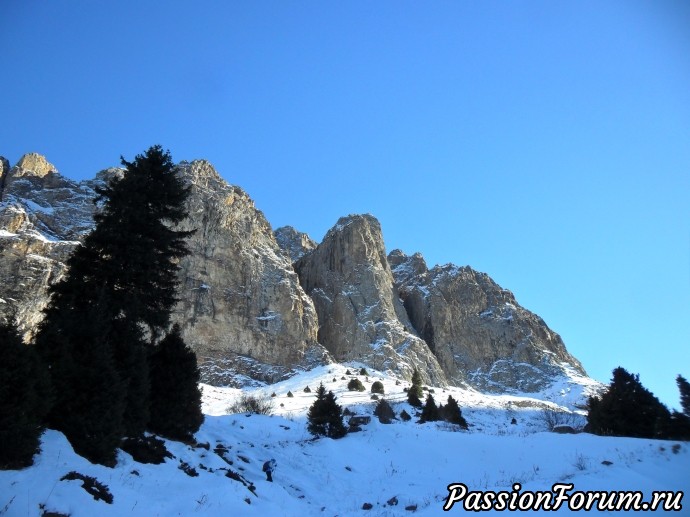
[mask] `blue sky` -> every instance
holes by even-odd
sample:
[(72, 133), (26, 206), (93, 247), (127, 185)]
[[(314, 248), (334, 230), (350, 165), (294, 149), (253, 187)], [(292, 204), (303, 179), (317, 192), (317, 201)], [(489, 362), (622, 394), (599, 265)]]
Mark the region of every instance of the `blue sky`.
[(244, 187), (275, 228), (289, 223), (318, 241), (342, 214), (370, 212), (381, 221), (388, 250), (422, 251), (429, 264), (453, 262), (486, 272), (562, 335), (567, 346), (593, 377), (608, 383), (613, 368), (622, 364), (667, 404), (679, 407), (675, 375), (690, 375), (690, 5), (683, 1), (327, 2), (121, 1), (117, 2), (5, 0), (0, 5), (0, 153), (14, 163), (26, 152), (40, 152), (69, 178), (84, 179), (159, 142), (178, 160), (209, 159), (229, 182)]

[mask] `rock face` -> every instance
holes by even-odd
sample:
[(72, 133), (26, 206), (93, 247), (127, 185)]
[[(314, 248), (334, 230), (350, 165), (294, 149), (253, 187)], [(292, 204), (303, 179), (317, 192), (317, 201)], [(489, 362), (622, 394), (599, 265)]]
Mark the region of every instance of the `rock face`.
[(189, 217), (183, 228), (197, 230), (188, 240), (191, 254), (181, 261), (181, 300), (176, 309), (175, 319), (181, 323), (185, 340), (193, 346), (202, 362), (206, 380), (223, 384), (229, 367), (268, 380), (277, 380), (286, 374), (290, 367), (327, 360), (325, 352), (317, 343), (318, 320), (313, 304), (302, 288), (288, 258), (281, 252), (268, 222), (244, 191), (225, 182), (207, 161), (179, 164), (178, 171), (192, 187), (188, 206)]
[(317, 243), (310, 238), (306, 233), (300, 232), (290, 226), (283, 226), (274, 231), (275, 238), (282, 251), (287, 255), (291, 262), (295, 262), (303, 256), (316, 248)]
[(103, 172), (94, 180), (77, 183), (61, 176), (44, 157), (32, 153), (23, 157), (11, 170), (6, 159), (0, 159), (0, 258), (0, 319), (15, 318), (26, 339), (30, 339), (36, 326), (42, 318), (42, 310), (48, 302), (47, 289), (49, 285), (59, 280), (65, 272), (64, 262), (78, 244), (78, 240), (93, 228), (94, 199), (96, 194), (94, 189), (111, 173)]
[[(179, 164), (177, 171), (192, 188), (188, 208), (190, 216), (183, 228), (197, 230), (189, 240), (191, 254), (181, 262), (179, 299), (173, 319), (181, 325), (185, 339), (197, 351), (205, 381), (220, 384), (235, 382), (239, 374), (257, 379), (274, 381), (288, 375), (291, 368), (328, 362), (328, 354), (317, 342), (317, 317), (313, 305), (302, 289), (289, 260), (278, 247), (269, 224), (242, 189), (228, 185), (206, 160)], [(48, 302), (47, 288), (65, 274), (64, 263), (80, 239), (93, 228), (95, 188), (112, 177), (123, 173), (122, 169), (109, 169), (98, 174), (97, 179), (78, 183), (62, 177), (42, 156), (26, 155), (3, 178), (0, 221), (0, 316), (17, 319), (27, 341), (42, 318), (42, 310)]]
[[(225, 182), (207, 161), (181, 162), (176, 170), (189, 186), (188, 217), (181, 229), (195, 231), (188, 241), (191, 254), (180, 262), (179, 302), (172, 318), (181, 325), (184, 338), (198, 353), (204, 382), (236, 385), (254, 380), (275, 381), (289, 376), (293, 368), (324, 364), (333, 360), (359, 362), (379, 370), (388, 370), (409, 378), (416, 367), (428, 383), (468, 385), (487, 391), (518, 390), (532, 392), (546, 388), (555, 377), (570, 372), (585, 375), (580, 363), (568, 353), (561, 339), (538, 316), (521, 307), (511, 293), (471, 267), (439, 266), (429, 269), (420, 253), (408, 256), (396, 249), (387, 256), (379, 222), (369, 214), (342, 217), (318, 245), (306, 235), (286, 226), (273, 232), (268, 222), (244, 191)], [(15, 319), (29, 341), (48, 302), (47, 288), (65, 274), (65, 262), (80, 240), (92, 230), (97, 187), (124, 172), (121, 168), (102, 171), (92, 180), (76, 182), (63, 177), (43, 156), (32, 154), (24, 156), (13, 168), (0, 156), (0, 319)]]
[(426, 380), (437, 384), (445, 384), (446, 379), (436, 359), (422, 339), (417, 336), (397, 295), (391, 271), (387, 261), (380, 225), (376, 219), (368, 214), (341, 218), (315, 250), (302, 257), (295, 265), (302, 285), (314, 302), (319, 318), (318, 339), (338, 361), (358, 361), (380, 370), (391, 370), (410, 378), (413, 368), (418, 368)]
[(564, 365), (574, 368), (578, 373), (585, 374), (581, 364), (568, 353), (559, 335), (549, 329), (542, 319), (519, 305), (511, 292), (500, 287), (486, 274), (475, 271), (469, 267), (458, 267), (453, 265), (437, 266), (429, 270), (420, 254), (408, 256), (396, 249), (388, 257), (397, 287), (412, 325), (433, 351), (444, 371), (453, 384), (465, 383), (486, 391), (503, 391), (513, 389), (530, 392), (541, 390), (548, 385), (555, 375), (563, 373)]

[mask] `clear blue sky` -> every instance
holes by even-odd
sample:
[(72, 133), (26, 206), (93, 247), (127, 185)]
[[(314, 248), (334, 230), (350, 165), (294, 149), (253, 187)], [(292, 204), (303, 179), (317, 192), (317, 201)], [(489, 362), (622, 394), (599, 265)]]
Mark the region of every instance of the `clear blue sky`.
[(679, 407), (675, 375), (690, 376), (690, 3), (682, 1), (573, 1), (329, 2), (121, 1), (116, 2), (4, 0), (0, 4), (0, 152), (14, 164), (24, 152), (41, 152), (65, 175), (79, 180), (159, 143), (170, 150), (175, 161), (207, 158), (230, 183), (244, 187), (275, 228), (289, 223), (319, 240), (342, 214), (370, 212), (380, 219), (388, 250), (422, 251), (430, 265), (451, 262), (484, 271), (516, 295), (519, 302), (545, 319), (594, 378), (608, 382), (613, 367), (624, 365), (669, 406)]

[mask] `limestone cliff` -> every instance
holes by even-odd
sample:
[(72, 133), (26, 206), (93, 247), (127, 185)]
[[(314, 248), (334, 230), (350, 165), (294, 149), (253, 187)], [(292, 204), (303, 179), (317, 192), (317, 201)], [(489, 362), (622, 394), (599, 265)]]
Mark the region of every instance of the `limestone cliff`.
[(552, 331), (541, 318), (520, 306), (511, 292), (500, 287), (486, 274), (475, 271), (469, 267), (458, 267), (453, 265), (437, 266), (429, 270), (421, 254), (408, 256), (396, 249), (388, 257), (397, 287), (412, 325), (433, 351), (444, 371), (453, 384), (466, 383), (485, 391), (502, 391), (514, 389), (531, 392), (545, 388), (555, 376), (563, 372), (564, 364), (572, 367), (583, 375), (584, 370), (578, 361), (568, 353), (559, 335)]
[(204, 365), (207, 380), (222, 384), (229, 367), (242, 370), (246, 375), (256, 375), (269, 380), (276, 380), (287, 373), (290, 367), (326, 360), (325, 351), (317, 343), (318, 320), (312, 302), (302, 289), (289, 260), (280, 250), (269, 223), (244, 191), (225, 182), (208, 162), (202, 160), (179, 164), (178, 170), (191, 187), (188, 209), (189, 217), (182, 228), (196, 230), (189, 239), (190, 255), (181, 261), (180, 301), (174, 318), (181, 323), (186, 341), (193, 345)]
[[(289, 374), (291, 368), (328, 362), (328, 354), (317, 342), (317, 317), (312, 302), (302, 289), (288, 258), (280, 250), (269, 224), (246, 193), (224, 181), (207, 161), (179, 164), (177, 171), (190, 186), (189, 217), (183, 228), (197, 230), (189, 240), (191, 255), (181, 261), (179, 299), (173, 319), (181, 324), (185, 338), (198, 354), (205, 381), (219, 384), (235, 382), (239, 374), (261, 380), (276, 380)], [(24, 156), (8, 173), (3, 161), (2, 200), (0, 207), (0, 317), (17, 319), (26, 339), (30, 339), (48, 301), (47, 288), (65, 273), (64, 263), (80, 239), (92, 229), (96, 186), (124, 172), (120, 169), (109, 169), (98, 174), (95, 180), (75, 182), (61, 176), (41, 155)]]
[(418, 337), (408, 319), (394, 287), (392, 274), (386, 258), (381, 228), (377, 220), (369, 215), (355, 215), (340, 219), (316, 249), (302, 257), (295, 265), (303, 288), (313, 299), (319, 318), (319, 340), (339, 362), (358, 361), (380, 370), (390, 370), (409, 377), (416, 366), (425, 379), (436, 384), (444, 384), (446, 379), (436, 359), (422, 339)]
[[(199, 357), (204, 381), (216, 384), (235, 384), (253, 380), (275, 381), (290, 375), (292, 369), (326, 363), (333, 360), (358, 362), (379, 370), (389, 370), (409, 378), (416, 367), (427, 383), (465, 385), (488, 391), (539, 391), (567, 370), (584, 374), (581, 364), (568, 353), (560, 337), (537, 316), (519, 305), (512, 294), (470, 267), (439, 266), (429, 269), (420, 253), (408, 256), (397, 250), (386, 256), (380, 223), (369, 214), (342, 217), (319, 244), (293, 228), (283, 227), (273, 232), (268, 221), (245, 192), (223, 180), (208, 161), (181, 162), (175, 170), (190, 188), (187, 217), (181, 228), (195, 231), (188, 241), (191, 254), (180, 262), (179, 300), (173, 316)], [(29, 341), (48, 301), (47, 288), (64, 275), (66, 259), (92, 227), (97, 187), (125, 172), (118, 168), (103, 170), (92, 180), (76, 182), (62, 176), (43, 156), (27, 154), (13, 168), (0, 156), (0, 319), (15, 319)]]

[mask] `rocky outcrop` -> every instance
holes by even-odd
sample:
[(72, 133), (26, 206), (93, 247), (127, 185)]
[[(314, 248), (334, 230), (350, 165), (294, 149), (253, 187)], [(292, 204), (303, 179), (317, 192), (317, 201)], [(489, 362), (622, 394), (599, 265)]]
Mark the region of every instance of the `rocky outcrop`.
[[(188, 208), (189, 217), (182, 228), (196, 231), (189, 239), (190, 255), (181, 261), (180, 301), (176, 309), (175, 320), (181, 323), (184, 337), (195, 349), (209, 380), (218, 381), (230, 365), (274, 381), (286, 374), (287, 368), (328, 360), (324, 349), (317, 344), (318, 319), (313, 304), (303, 291), (289, 260), (281, 251), (275, 239), (270, 225), (248, 195), (238, 187), (228, 185), (208, 162), (201, 160), (179, 165), (178, 170), (191, 187)], [(273, 366), (264, 369), (257, 364)]]
[[(173, 319), (181, 325), (185, 339), (198, 353), (205, 381), (221, 384), (234, 383), (243, 376), (273, 381), (289, 376), (292, 368), (320, 364), (330, 360), (326, 351), (317, 342), (318, 320), (312, 302), (302, 289), (289, 260), (279, 248), (269, 224), (245, 192), (226, 183), (207, 161), (179, 164), (177, 171), (190, 187), (189, 217), (182, 227), (195, 230), (188, 242), (191, 254), (181, 261), (179, 299)], [(65, 273), (64, 263), (80, 240), (92, 230), (96, 187), (123, 173), (123, 169), (110, 169), (100, 172), (94, 180), (75, 182), (63, 177), (40, 155), (26, 155), (6, 175), (4, 195), (0, 210), (0, 313), (4, 319), (11, 317), (17, 320), (28, 341), (31, 337), (48, 301), (47, 288)]]
[(318, 339), (338, 361), (358, 361), (380, 370), (389, 370), (410, 377), (414, 368), (418, 368), (425, 379), (438, 385), (447, 381), (436, 359), (422, 339), (417, 336), (397, 295), (386, 256), (380, 225), (372, 215), (355, 215), (340, 219), (317, 248), (300, 259), (295, 265), (303, 287), (313, 300), (319, 317)]
[(412, 325), (433, 351), (447, 376), (455, 384), (465, 383), (486, 391), (504, 391), (513, 389), (530, 392), (541, 390), (567, 366), (584, 375), (584, 370), (578, 361), (568, 353), (559, 335), (552, 331), (541, 318), (520, 306), (511, 292), (500, 287), (486, 274), (475, 271), (469, 267), (458, 267), (453, 265), (437, 266), (429, 270), (420, 254), (408, 256), (396, 249), (388, 257), (399, 293)]
[(282, 251), (287, 255), (291, 262), (295, 262), (317, 247), (317, 243), (310, 238), (306, 233), (300, 232), (290, 226), (284, 226), (274, 230), (274, 235), (277, 242)]
[[(180, 286), (173, 319), (181, 325), (184, 338), (197, 352), (205, 382), (236, 385), (254, 380), (277, 381), (290, 375), (294, 368), (323, 364), (333, 360), (358, 362), (379, 370), (388, 370), (409, 378), (417, 367), (427, 383), (466, 385), (489, 391), (540, 391), (559, 375), (584, 374), (581, 364), (567, 352), (561, 339), (537, 316), (519, 305), (512, 294), (470, 267), (439, 266), (429, 269), (420, 253), (408, 256), (397, 250), (386, 256), (380, 224), (372, 215), (357, 215), (341, 218), (318, 246), (307, 235), (287, 226), (274, 231), (244, 190), (226, 183), (208, 162), (201, 160), (177, 165), (177, 171), (189, 187), (188, 216), (181, 229), (195, 231), (188, 241), (191, 254), (180, 262)], [(42, 155), (26, 154), (13, 168), (0, 157), (0, 319), (15, 319), (29, 341), (48, 301), (47, 288), (64, 276), (66, 259), (92, 227), (97, 187), (124, 173), (122, 169), (106, 169), (92, 180), (76, 182), (63, 177)]]
[(47, 287), (60, 279), (65, 271), (64, 263), (82, 237), (92, 229), (94, 208), (95, 186), (103, 182), (103, 176), (95, 180), (78, 183), (65, 178), (42, 156), (33, 153), (23, 156), (16, 165), (10, 169), (6, 160), (1, 160), (0, 190), (2, 202), (0, 206), (0, 320), (14, 319), (28, 341), (42, 318), (42, 311), (48, 302)]

